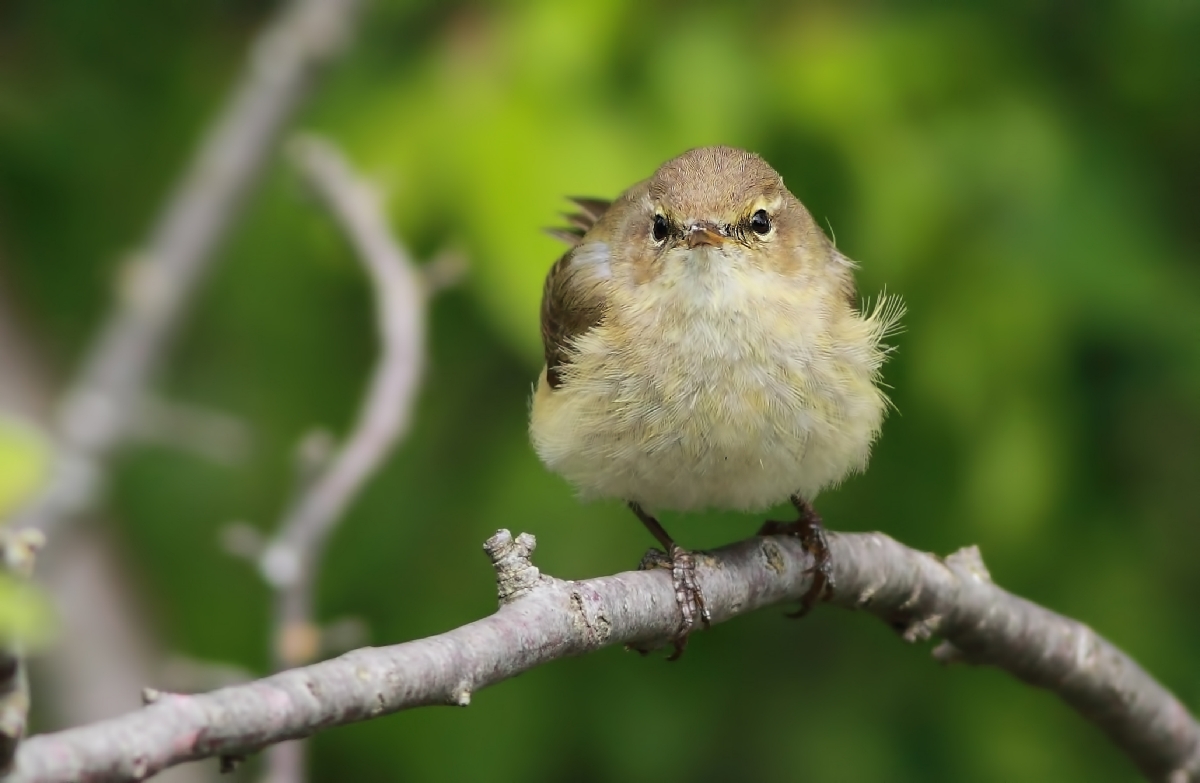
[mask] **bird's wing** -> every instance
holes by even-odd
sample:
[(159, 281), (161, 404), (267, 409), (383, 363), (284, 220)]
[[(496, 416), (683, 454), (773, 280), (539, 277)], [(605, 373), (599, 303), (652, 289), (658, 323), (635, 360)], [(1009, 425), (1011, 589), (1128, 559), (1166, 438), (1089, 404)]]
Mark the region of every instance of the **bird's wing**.
[(604, 242), (591, 241), (574, 246), (549, 269), (544, 286), (541, 314), (542, 333), (547, 370), (546, 376), (551, 389), (558, 389), (562, 381), (561, 372), (571, 361), (575, 340), (602, 321), (607, 308), (606, 282), (611, 278), (608, 247)]
[(576, 205), (581, 211), (577, 213), (568, 213), (563, 215), (570, 225), (566, 227), (547, 228), (546, 232), (552, 236), (563, 241), (572, 246), (579, 244), (585, 234), (600, 218), (607, 211), (611, 204), (608, 200), (586, 197), (569, 197), (570, 201)]

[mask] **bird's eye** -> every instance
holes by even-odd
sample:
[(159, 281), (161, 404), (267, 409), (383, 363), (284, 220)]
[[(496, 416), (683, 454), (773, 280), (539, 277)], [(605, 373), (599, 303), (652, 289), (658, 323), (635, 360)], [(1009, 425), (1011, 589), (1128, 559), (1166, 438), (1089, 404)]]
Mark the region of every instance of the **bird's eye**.
[(652, 226), (652, 234), (653, 240), (657, 243), (663, 242), (667, 237), (669, 233), (669, 223), (665, 216), (661, 214), (655, 214)]
[(765, 210), (759, 209), (750, 217), (749, 226), (752, 231), (760, 236), (765, 236), (771, 232), (771, 223), (770, 218)]

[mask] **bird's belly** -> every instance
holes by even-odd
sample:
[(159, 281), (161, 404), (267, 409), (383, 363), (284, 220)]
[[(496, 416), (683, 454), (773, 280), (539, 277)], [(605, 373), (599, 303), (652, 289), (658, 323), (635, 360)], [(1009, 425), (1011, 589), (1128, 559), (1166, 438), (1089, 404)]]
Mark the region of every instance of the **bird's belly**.
[(552, 392), (543, 379), (535, 396), (531, 430), (536, 450), (549, 467), (565, 476), (584, 495), (634, 500), (651, 509), (691, 510), (711, 507), (746, 510), (767, 508), (798, 492), (808, 498), (864, 464), (882, 413), (881, 398), (867, 373), (860, 378), (795, 348), (773, 345), (770, 340), (741, 339), (729, 350), (680, 351), (677, 345), (639, 344), (639, 354), (622, 356), (614, 351), (584, 351), (564, 386)]
[(607, 482), (600, 493), (627, 496), (650, 508), (685, 510), (708, 507), (740, 509), (755, 509), (770, 506), (799, 491), (805, 454), (813, 431), (810, 412), (796, 400), (761, 389), (750, 390), (736, 384), (710, 381), (706, 386), (679, 387), (642, 409), (649, 415), (631, 415), (630, 420), (601, 438), (615, 468), (600, 474)]

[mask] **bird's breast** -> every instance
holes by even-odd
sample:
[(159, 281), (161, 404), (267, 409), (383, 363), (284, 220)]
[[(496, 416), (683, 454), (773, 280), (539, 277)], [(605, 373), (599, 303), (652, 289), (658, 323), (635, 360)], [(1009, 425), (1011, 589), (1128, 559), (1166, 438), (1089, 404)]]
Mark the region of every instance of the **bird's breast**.
[(624, 318), (615, 316), (610, 323), (611, 366), (604, 375), (616, 383), (614, 400), (629, 419), (639, 419), (651, 441), (669, 442), (691, 437), (709, 445), (730, 447), (780, 425), (778, 419), (793, 417), (812, 397), (810, 386), (819, 374), (819, 352), (812, 349), (824, 340), (825, 323), (817, 310), (805, 311), (803, 291), (727, 286), (708, 288), (683, 285), (665, 291)]

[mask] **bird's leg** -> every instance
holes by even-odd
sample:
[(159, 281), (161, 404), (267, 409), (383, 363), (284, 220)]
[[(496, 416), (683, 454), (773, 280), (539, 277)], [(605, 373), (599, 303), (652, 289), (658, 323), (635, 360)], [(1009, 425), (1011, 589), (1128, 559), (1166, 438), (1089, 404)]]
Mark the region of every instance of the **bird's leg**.
[(790, 534), (798, 537), (806, 551), (813, 555), (815, 562), (813, 567), (814, 577), (811, 587), (802, 598), (800, 609), (787, 615), (793, 618), (801, 617), (808, 613), (817, 602), (832, 595), (835, 588), (831, 555), (821, 518), (810, 503), (798, 495), (794, 495), (789, 498), (799, 513), (799, 518), (791, 522), (767, 521), (757, 533), (761, 535)]
[(712, 619), (696, 577), (696, 567), (693, 554), (678, 546), (658, 521), (635, 502), (629, 502), (629, 507), (637, 517), (665, 550), (671, 570), (676, 600), (682, 618), (680, 630), (674, 640), (674, 651), (668, 660), (676, 660), (682, 655), (697, 618), (707, 627)]

